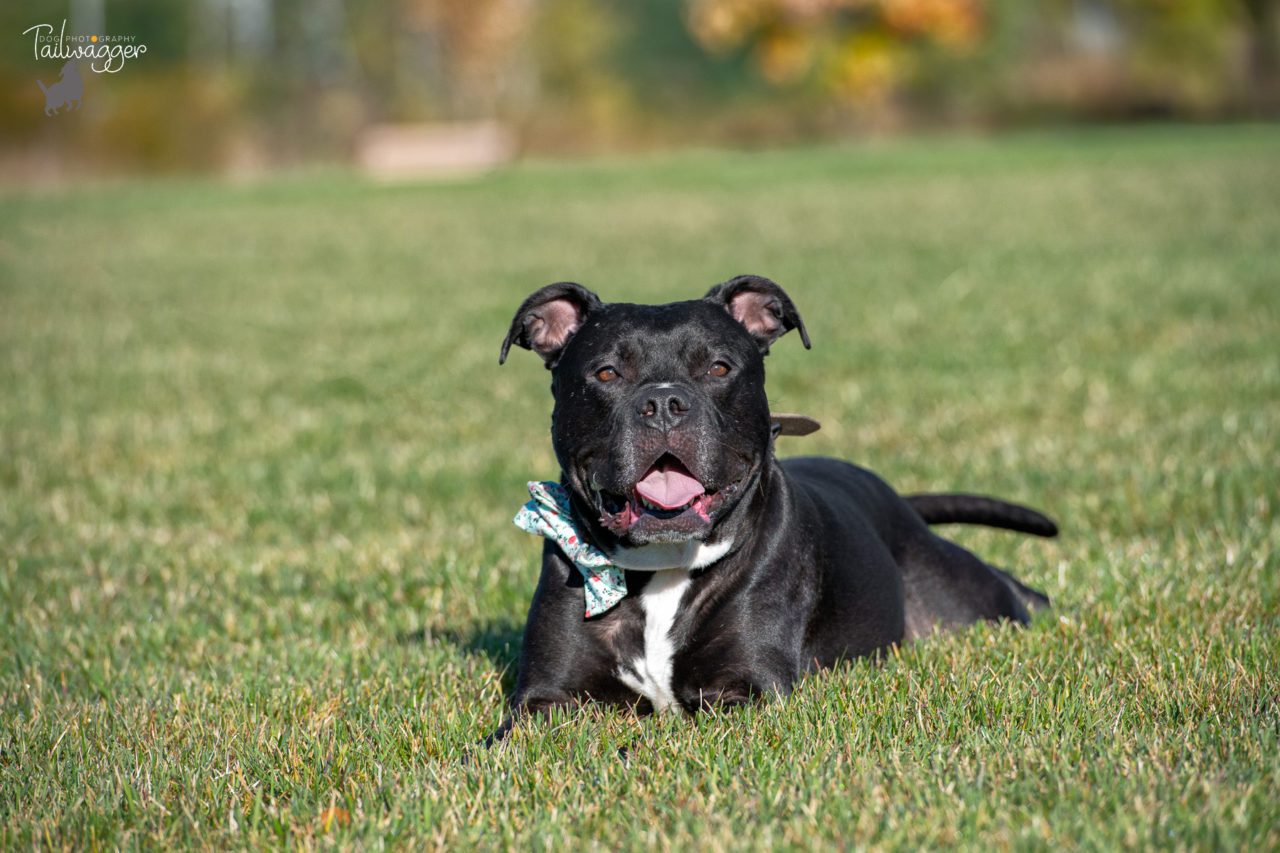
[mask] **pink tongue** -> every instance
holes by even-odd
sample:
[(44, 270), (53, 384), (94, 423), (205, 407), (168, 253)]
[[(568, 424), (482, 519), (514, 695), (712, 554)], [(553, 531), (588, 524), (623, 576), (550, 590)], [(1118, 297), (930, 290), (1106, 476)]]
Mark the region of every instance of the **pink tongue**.
[(636, 485), (636, 490), (641, 496), (666, 509), (673, 509), (684, 506), (698, 496), (704, 494), (704, 489), (698, 481), (687, 473), (675, 467), (662, 466), (654, 468), (641, 480)]

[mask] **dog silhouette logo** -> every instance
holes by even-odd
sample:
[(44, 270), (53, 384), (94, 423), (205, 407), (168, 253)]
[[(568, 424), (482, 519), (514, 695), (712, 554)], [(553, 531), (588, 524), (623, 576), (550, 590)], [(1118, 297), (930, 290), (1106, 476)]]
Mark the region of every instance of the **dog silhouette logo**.
[(66, 106), (68, 112), (72, 109), (79, 109), (83, 98), (84, 84), (78, 70), (76, 60), (72, 59), (65, 63), (61, 70), (61, 77), (57, 82), (47, 86), (40, 80), (36, 81), (46, 96), (45, 115), (56, 115), (61, 107)]

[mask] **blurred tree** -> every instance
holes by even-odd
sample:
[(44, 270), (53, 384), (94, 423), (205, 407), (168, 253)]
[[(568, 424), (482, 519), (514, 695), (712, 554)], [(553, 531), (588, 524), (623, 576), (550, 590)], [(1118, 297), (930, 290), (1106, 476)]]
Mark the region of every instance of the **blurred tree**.
[(1249, 45), (1248, 69), (1253, 105), (1258, 111), (1274, 115), (1280, 112), (1280, 0), (1242, 0), (1248, 16)]
[(979, 0), (692, 0), (688, 10), (688, 23), (695, 36), (710, 51), (726, 54), (746, 47), (762, 75), (775, 84), (815, 83), (853, 106), (870, 107), (883, 104), (919, 70), (918, 56), (928, 49), (962, 54), (973, 49), (984, 29), (984, 11)]
[(1155, 93), (1178, 111), (1221, 112), (1224, 107), (1239, 106), (1231, 101), (1251, 101), (1256, 108), (1275, 110), (1280, 96), (1277, 73), (1280, 32), (1276, 27), (1280, 3), (1270, 0), (1112, 0), (1132, 41), (1129, 63), (1130, 81), (1140, 92)]
[(445, 118), (490, 118), (502, 112), (506, 101), (519, 97), (518, 77), (527, 72), (520, 61), (524, 39), (528, 30), (530, 7), (528, 0), (399, 0), (399, 16), (403, 25), (420, 36), (419, 49), (427, 45), (437, 61)]
[(1280, 110), (1280, 0), (1049, 0), (1033, 4), (1020, 0), (687, 0), (687, 21), (698, 42), (720, 57), (746, 53), (763, 77), (778, 86), (818, 88), (861, 110), (869, 110), (908, 92), (931, 108), (979, 92), (995, 114), (1057, 108), (1089, 115), (1222, 115), (1247, 109), (1273, 114)]
[(533, 16), (530, 47), (533, 88), (522, 121), (528, 146), (572, 151), (619, 144), (630, 129), (635, 111), (634, 89), (621, 72), (617, 59), (619, 46), (628, 35), (619, 4), (610, 0), (539, 0)]

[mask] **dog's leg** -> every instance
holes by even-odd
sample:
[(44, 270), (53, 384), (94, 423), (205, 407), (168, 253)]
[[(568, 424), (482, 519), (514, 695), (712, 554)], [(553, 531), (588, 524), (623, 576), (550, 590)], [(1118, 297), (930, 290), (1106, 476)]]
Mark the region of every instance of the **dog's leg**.
[(731, 711), (757, 701), (763, 697), (765, 693), (754, 685), (739, 683), (726, 685), (722, 688), (706, 688), (699, 690), (697, 709), (705, 712), (718, 711)]
[(709, 678), (703, 685), (679, 697), (680, 705), (689, 713), (720, 711), (730, 711), (759, 702), (770, 696), (784, 696), (790, 693), (790, 685), (799, 677), (801, 668), (789, 660), (785, 665), (776, 662), (768, 668), (772, 671), (753, 673), (749, 679), (741, 673)]
[(506, 717), (495, 730), (478, 743), (486, 749), (490, 749), (495, 745), (501, 743), (516, 725), (517, 719), (516, 715), (513, 714)]
[[(966, 625), (981, 620), (995, 621), (1008, 620), (1027, 625), (1030, 615), (1020, 593), (1022, 586), (1004, 572), (988, 564), (961, 546), (932, 534), (918, 538), (901, 552), (900, 563), (902, 569), (907, 621), (906, 639), (913, 639), (948, 627)], [(1035, 604), (1047, 604), (1048, 598), (1026, 587)]]
[(548, 715), (553, 709), (572, 706), (579, 704), (574, 699), (566, 697), (559, 700), (529, 700), (522, 702), (514, 707), (511, 712), (494, 731), (484, 738), (481, 742), (486, 749), (501, 743), (511, 732), (516, 726), (521, 724), (530, 717)]
[(995, 566), (989, 567), (1012, 585), (1027, 608), (1032, 611), (1038, 611), (1047, 609), (1051, 607), (1051, 600), (1046, 594), (1024, 584), (1008, 572)]

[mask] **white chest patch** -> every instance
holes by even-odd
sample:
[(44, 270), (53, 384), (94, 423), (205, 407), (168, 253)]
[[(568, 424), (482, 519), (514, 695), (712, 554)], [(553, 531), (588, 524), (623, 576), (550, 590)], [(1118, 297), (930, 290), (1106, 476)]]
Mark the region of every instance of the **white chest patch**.
[(623, 683), (649, 700), (657, 711), (676, 710), (679, 706), (671, 685), (674, 645), (670, 634), (682, 599), (690, 583), (689, 572), (683, 569), (670, 569), (656, 572), (639, 595), (639, 602), (645, 615), (644, 650), (640, 656), (619, 666), (616, 675)]
[(698, 569), (705, 568), (725, 556), (734, 544), (732, 539), (711, 545), (693, 539), (682, 542), (651, 544), (639, 547), (617, 547), (608, 556), (613, 564), (625, 569), (657, 572), (672, 569)]

